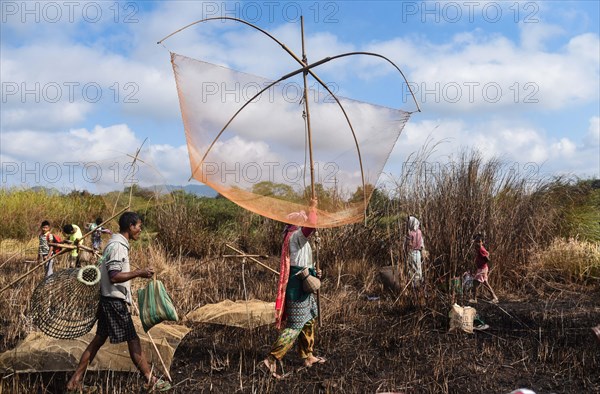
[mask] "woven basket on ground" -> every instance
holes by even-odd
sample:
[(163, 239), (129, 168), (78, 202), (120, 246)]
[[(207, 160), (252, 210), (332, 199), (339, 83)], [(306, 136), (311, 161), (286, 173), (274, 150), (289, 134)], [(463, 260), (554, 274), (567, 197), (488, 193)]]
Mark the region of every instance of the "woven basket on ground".
[(80, 268), (71, 268), (59, 271), (44, 279), (36, 288), (31, 299), (31, 315), (36, 326), (47, 335), (59, 339), (71, 339), (79, 337), (88, 333), (96, 322), (100, 291), (99, 290), (100, 272), (96, 266), (90, 265)]

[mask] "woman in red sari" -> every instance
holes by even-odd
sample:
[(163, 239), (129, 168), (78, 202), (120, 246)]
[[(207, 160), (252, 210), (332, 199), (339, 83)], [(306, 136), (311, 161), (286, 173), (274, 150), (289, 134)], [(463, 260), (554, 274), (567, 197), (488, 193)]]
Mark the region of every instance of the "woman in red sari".
[(317, 222), (317, 200), (313, 199), (310, 204), (308, 216), (302, 211), (288, 215), (289, 220), (296, 222), (306, 222), (306, 226), (287, 225), (284, 231), (284, 240), (282, 248), (279, 283), (276, 304), (276, 320), (277, 328), (281, 330), (277, 340), (273, 345), (269, 354), (263, 361), (274, 378), (282, 378), (276, 373), (277, 361), (281, 361), (286, 354), (298, 339), (298, 351), (306, 366), (310, 367), (316, 363), (325, 363), (325, 358), (314, 356), (315, 320), (319, 314), (314, 294), (305, 292), (302, 287), (302, 282), (296, 275), (307, 267), (311, 275), (320, 277), (321, 273), (316, 271), (313, 264), (312, 251), (309, 239), (315, 231), (314, 227)]

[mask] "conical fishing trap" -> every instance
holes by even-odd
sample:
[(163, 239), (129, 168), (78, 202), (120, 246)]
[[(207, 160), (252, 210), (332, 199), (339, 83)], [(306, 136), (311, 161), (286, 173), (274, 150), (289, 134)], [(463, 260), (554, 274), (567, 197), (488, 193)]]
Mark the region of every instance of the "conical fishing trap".
[(95, 265), (89, 265), (81, 268), (71, 268), (59, 271), (44, 279), (36, 288), (31, 299), (31, 315), (36, 326), (47, 335), (59, 339), (74, 339), (86, 334), (91, 330), (96, 321), (100, 294), (100, 271)]

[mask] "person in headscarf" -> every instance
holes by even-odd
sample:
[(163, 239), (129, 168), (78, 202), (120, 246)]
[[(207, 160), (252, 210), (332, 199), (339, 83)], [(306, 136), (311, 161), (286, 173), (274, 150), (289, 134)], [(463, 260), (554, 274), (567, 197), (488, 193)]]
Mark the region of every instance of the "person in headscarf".
[(405, 246), (408, 259), (408, 270), (409, 276), (412, 280), (414, 286), (419, 287), (422, 283), (423, 279), (422, 266), (422, 253), (424, 246), (423, 236), (420, 227), (420, 222), (415, 216), (409, 216), (408, 221), (408, 230), (406, 238)]
[(306, 223), (306, 226), (286, 225), (280, 263), (280, 275), (276, 303), (276, 327), (281, 330), (267, 357), (262, 361), (273, 377), (279, 378), (283, 377), (277, 374), (277, 362), (282, 360), (285, 355), (298, 339), (298, 351), (306, 367), (310, 367), (317, 363), (324, 363), (326, 359), (313, 355), (315, 336), (315, 320), (319, 314), (314, 294), (305, 292), (302, 286), (302, 280), (296, 275), (307, 267), (311, 275), (321, 278), (321, 273), (315, 270), (313, 262), (312, 250), (309, 239), (315, 231), (317, 220), (317, 200), (312, 198), (308, 216), (302, 211), (288, 215), (289, 220), (296, 223)]

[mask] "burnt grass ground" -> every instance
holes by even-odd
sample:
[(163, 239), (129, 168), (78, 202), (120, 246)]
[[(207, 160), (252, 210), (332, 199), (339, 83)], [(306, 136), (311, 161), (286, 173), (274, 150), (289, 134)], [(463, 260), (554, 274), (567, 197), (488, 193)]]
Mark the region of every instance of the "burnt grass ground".
[[(486, 331), (469, 334), (458, 331), (448, 332), (449, 301), (445, 289), (430, 290), (423, 303), (413, 302), (410, 289), (400, 297), (386, 290), (377, 282), (369, 286), (370, 291), (358, 290), (364, 288), (341, 283), (334, 289), (334, 278), (325, 281), (321, 303), (323, 314), (322, 324), (317, 330), (315, 353), (327, 358), (327, 363), (306, 369), (294, 349), (284, 358), (283, 371), (288, 375), (282, 380), (274, 380), (260, 365), (278, 333), (272, 326), (249, 330), (208, 324), (186, 323), (192, 330), (182, 341), (175, 354), (171, 370), (175, 393), (390, 393), (507, 393), (518, 388), (529, 388), (538, 393), (600, 393), (600, 344), (590, 329), (600, 323), (600, 293), (597, 287), (535, 280), (514, 291), (499, 290), (500, 303), (496, 305), (481, 300), (474, 307), (491, 328)], [(42, 373), (5, 376), (0, 381), (0, 393), (62, 393), (70, 373)], [(142, 383), (139, 374), (104, 372), (89, 372), (85, 384), (98, 386), (100, 393), (138, 393)], [(248, 289), (261, 283), (270, 288), (272, 277), (254, 270)], [(222, 298), (244, 299), (238, 287), (223, 290)], [(229, 267), (229, 274), (234, 274), (239, 267)], [(206, 293), (202, 298), (204, 303), (211, 301)]]
[[(303, 368), (301, 359), (292, 351), (284, 359), (285, 371), (291, 374), (280, 381), (269, 378), (259, 366), (276, 334), (274, 329), (245, 330), (214, 326), (199, 326), (186, 337), (177, 351), (172, 371), (177, 380), (188, 379), (180, 385), (182, 392), (232, 392), (315, 393), (319, 392), (362, 393), (391, 392), (422, 393), (506, 393), (521, 387), (533, 389), (536, 393), (600, 393), (600, 345), (589, 328), (600, 323), (600, 307), (597, 293), (580, 288), (583, 293), (551, 290), (543, 297), (503, 299), (497, 306), (480, 300), (476, 306), (479, 313), (490, 326), (489, 330), (472, 334), (448, 331), (447, 311), (435, 308), (394, 305), (394, 298), (381, 294), (379, 300), (369, 301), (367, 297), (357, 297), (343, 306), (340, 311), (328, 316), (327, 302), (323, 301), (325, 318), (318, 332), (316, 347), (318, 354), (327, 357), (327, 362), (309, 369)], [(344, 318), (345, 312), (356, 316), (351, 323)]]

